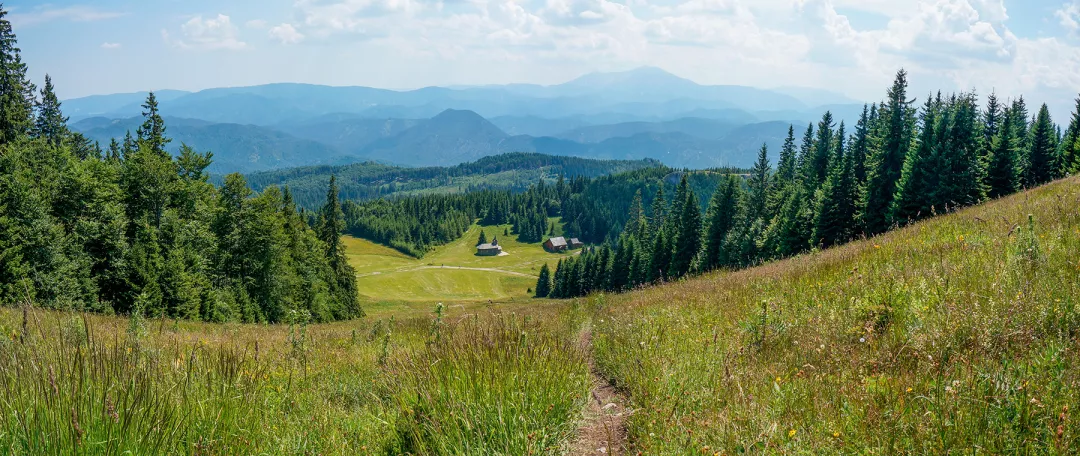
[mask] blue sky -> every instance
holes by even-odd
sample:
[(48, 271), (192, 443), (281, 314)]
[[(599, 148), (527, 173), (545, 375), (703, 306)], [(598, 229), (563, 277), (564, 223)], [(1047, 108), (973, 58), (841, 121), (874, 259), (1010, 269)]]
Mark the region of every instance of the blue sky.
[(705, 84), (738, 84), (762, 87), (801, 86), (831, 89), (861, 100), (879, 100), (898, 67), (908, 68), (916, 95), (934, 90), (977, 89), (980, 93), (1023, 94), (1033, 103), (1047, 101), (1058, 111), (1067, 111), (1080, 88), (1080, 0), (256, 0), (53, 0), (39, 1), (17, 0), (4, 3), (35, 81), (50, 72), (62, 98), (153, 89), (196, 89), (277, 82), (298, 82), (402, 88), (442, 85), (523, 82), (548, 84), (562, 82), (591, 71), (621, 70), (650, 64)]

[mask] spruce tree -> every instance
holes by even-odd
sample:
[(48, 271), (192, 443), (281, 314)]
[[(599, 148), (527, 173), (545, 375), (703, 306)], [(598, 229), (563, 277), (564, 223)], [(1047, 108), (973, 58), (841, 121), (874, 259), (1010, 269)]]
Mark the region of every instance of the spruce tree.
[(551, 291), (551, 285), (552, 287), (550, 272), (548, 265), (545, 262), (540, 269), (538, 280), (535, 289), (535, 297), (540, 298), (548, 297)]
[(826, 111), (818, 125), (817, 136), (813, 150), (813, 155), (810, 165), (808, 185), (815, 188), (821, 185), (824, 181), (829, 171), (829, 161), (834, 143), (834, 121), (831, 112)]
[(137, 131), (138, 141), (144, 144), (152, 151), (160, 155), (167, 156), (166, 146), (171, 140), (165, 136), (166, 130), (164, 121), (159, 112), (158, 102), (154, 93), (150, 92), (145, 103), (142, 105), (143, 111), (144, 122)]
[(820, 191), (820, 197), (816, 199), (818, 204), (815, 211), (816, 215), (813, 238), (815, 244), (824, 247), (830, 247), (850, 239), (854, 228), (856, 193), (853, 169), (854, 160), (852, 151), (845, 153), (844, 144), (844, 123), (841, 122), (834, 154), (830, 159), (830, 171)]
[(909, 149), (897, 187), (897, 191), (892, 203), (892, 219), (900, 223), (929, 214), (932, 203), (930, 192), (935, 190), (934, 185), (930, 182), (940, 170), (936, 168), (937, 164), (935, 155), (939, 149), (937, 128), (939, 124), (938, 117), (941, 113), (940, 103), (936, 103), (929, 96), (920, 115), (921, 126), (919, 140)]
[(685, 199), (680, 216), (679, 231), (675, 239), (671, 264), (669, 269), (671, 277), (681, 277), (689, 272), (694, 261), (701, 249), (701, 216), (698, 199), (692, 190), (688, 190)]
[(477, 241), (476, 245), (478, 246), (484, 244), (488, 242), (485, 230), (481, 230), (481, 232)]
[(766, 218), (770, 218), (766, 211), (767, 207), (767, 200), (770, 189), (770, 177), (771, 167), (768, 158), (768, 154), (767, 145), (763, 144), (759, 151), (758, 157), (756, 162), (750, 173), (750, 178), (748, 184), (749, 195), (747, 201), (747, 214), (751, 219)]
[(795, 176), (797, 164), (797, 153), (796, 149), (793, 124), (789, 128), (787, 137), (781, 150), (775, 178), (777, 182), (782, 185), (795, 181)]
[(26, 75), (27, 68), (21, 59), (21, 52), (18, 46), (17, 39), (10, 22), (6, 18), (8, 13), (0, 3), (0, 145), (13, 142), (28, 135), (33, 125), (34, 87)]
[(852, 171), (854, 180), (856, 187), (861, 186), (865, 183), (866, 177), (866, 162), (870, 144), (869, 139), (870, 120), (868, 106), (864, 104), (863, 110), (857, 123), (853, 142), (848, 152), (852, 157)]
[(706, 215), (707, 221), (707, 229), (704, 241), (704, 269), (709, 270), (717, 268), (722, 265), (723, 258), (722, 251), (725, 239), (734, 225), (739, 205), (739, 184), (736, 177), (728, 176), (720, 182), (712, 198)]
[(41, 98), (37, 105), (37, 116), (33, 133), (35, 137), (42, 138), (54, 146), (59, 146), (64, 139), (69, 135), (67, 124), (68, 118), (64, 117), (61, 110), (61, 104), (54, 91), (54, 87), (50, 76), (46, 73), (45, 84), (40, 93)]
[(982, 144), (980, 156), (984, 167), (988, 166), (994, 151), (994, 141), (1002, 126), (1003, 116), (1002, 107), (998, 100), (996, 94), (992, 92), (988, 97), (987, 106), (983, 115)]
[(1056, 173), (1057, 162), (1056, 151), (1054, 145), (1056, 138), (1055, 127), (1050, 117), (1047, 105), (1043, 104), (1038, 112), (1036, 120), (1030, 132), (1029, 150), (1023, 175), (1023, 182), (1026, 187), (1033, 187), (1046, 183), (1053, 179)]
[(904, 159), (910, 147), (912, 132), (911, 111), (907, 97), (907, 72), (900, 69), (892, 86), (888, 92), (888, 101), (880, 108), (879, 115), (883, 121), (880, 142), (872, 149), (862, 214), (862, 220), (866, 234), (879, 234), (888, 229), (890, 222), (889, 213), (904, 164)]
[(1003, 115), (1003, 123), (993, 143), (993, 152), (988, 165), (986, 175), (986, 184), (988, 197), (996, 198), (1011, 194), (1019, 188), (1018, 157), (1019, 142), (1017, 135), (1019, 127), (1015, 117), (1022, 114), (1010, 107), (1005, 108)]
[(664, 184), (662, 180), (658, 184), (658, 189), (651, 204), (650, 217), (650, 234), (655, 236), (666, 224), (665, 213), (665, 209), (666, 203), (664, 195)]
[(1076, 105), (1075, 110), (1072, 114), (1069, 125), (1064, 134), (1061, 141), (1060, 146), (1059, 158), (1057, 166), (1059, 176), (1065, 176), (1075, 172), (1080, 165), (1080, 96), (1076, 100)]

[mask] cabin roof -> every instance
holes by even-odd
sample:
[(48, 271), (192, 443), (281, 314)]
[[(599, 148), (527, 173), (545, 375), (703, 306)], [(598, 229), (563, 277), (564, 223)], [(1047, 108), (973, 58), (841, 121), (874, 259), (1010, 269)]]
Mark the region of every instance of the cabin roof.
[(567, 240), (563, 237), (553, 237), (549, 239), (549, 241), (552, 246), (558, 247), (561, 246), (566, 246), (567, 244)]

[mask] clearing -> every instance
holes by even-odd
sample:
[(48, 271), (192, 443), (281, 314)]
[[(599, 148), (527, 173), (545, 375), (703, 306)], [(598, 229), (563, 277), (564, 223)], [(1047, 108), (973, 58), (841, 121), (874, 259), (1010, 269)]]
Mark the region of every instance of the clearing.
[[(421, 259), (413, 258), (391, 248), (362, 239), (349, 237), (343, 239), (350, 263), (357, 272), (359, 292), (365, 302), (365, 312), (377, 318), (403, 312), (410, 313), (428, 313), (439, 301), (448, 306), (474, 307), (491, 303), (511, 303), (522, 304), (534, 301), (529, 291), (536, 285), (536, 278), (543, 264), (547, 264), (553, 269), (558, 261), (573, 253), (549, 253), (543, 249), (542, 243), (520, 243), (514, 234), (503, 234), (510, 231), (511, 225), (485, 226), (473, 225), (460, 239), (437, 248)], [(482, 229), (489, 239), (497, 236), (506, 254), (492, 257), (476, 256), (475, 245)], [(558, 218), (550, 220), (558, 226)]]

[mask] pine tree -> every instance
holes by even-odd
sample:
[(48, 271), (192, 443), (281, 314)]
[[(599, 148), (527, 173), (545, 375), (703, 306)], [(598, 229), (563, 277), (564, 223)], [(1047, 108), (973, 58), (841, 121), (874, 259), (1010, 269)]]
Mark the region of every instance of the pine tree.
[(797, 164), (797, 154), (794, 135), (794, 128), (792, 124), (789, 128), (787, 137), (781, 150), (775, 178), (777, 182), (783, 185), (794, 181)]
[(801, 145), (797, 159), (797, 178), (805, 182), (809, 181), (811, 172), (814, 153), (814, 147), (815, 143), (813, 123), (810, 123), (804, 133)]
[(1058, 164), (1058, 176), (1065, 176), (1077, 171), (1080, 166), (1080, 96), (1076, 100), (1076, 106), (1075, 110), (1072, 114), (1069, 125), (1064, 134), (1061, 141)]
[(166, 146), (171, 140), (165, 136), (166, 130), (164, 121), (159, 112), (157, 99), (154, 93), (150, 92), (145, 103), (142, 105), (143, 111), (144, 122), (137, 131), (138, 141), (144, 144), (152, 151), (160, 155), (167, 156)]
[(998, 135), (1002, 125), (1003, 116), (1002, 107), (997, 99), (996, 94), (992, 92), (988, 97), (987, 106), (983, 115), (982, 144), (980, 156), (984, 168), (988, 166), (994, 151), (994, 140)]
[(485, 230), (481, 230), (481, 232), (477, 241), (476, 245), (478, 246), (484, 244), (488, 242)]
[(61, 104), (54, 91), (54, 87), (50, 76), (46, 73), (45, 84), (40, 93), (41, 97), (37, 105), (37, 117), (33, 133), (35, 137), (42, 138), (54, 146), (59, 146), (64, 139), (70, 134), (67, 127), (68, 118), (64, 117), (61, 111)]
[(671, 265), (669, 269), (671, 277), (681, 277), (689, 272), (694, 261), (701, 249), (701, 216), (698, 199), (692, 190), (688, 190), (680, 215), (679, 230), (675, 240)]
[(994, 139), (993, 146), (993, 152), (989, 162), (986, 174), (986, 185), (988, 197), (996, 198), (1013, 193), (1019, 188), (1018, 156), (1019, 141), (1017, 137), (1018, 123), (1014, 117), (1021, 115), (1011, 107), (1007, 107), (1003, 114), (1003, 123), (998, 134)]
[(748, 184), (749, 193), (747, 203), (747, 214), (751, 219), (766, 218), (770, 218), (766, 211), (767, 207), (767, 200), (770, 190), (770, 177), (771, 167), (768, 158), (768, 154), (767, 145), (763, 144), (759, 151), (758, 157), (756, 162), (750, 173), (750, 178)]
[(870, 144), (869, 132), (871, 119), (869, 115), (868, 106), (864, 104), (863, 110), (857, 123), (853, 142), (848, 152), (852, 157), (852, 170), (855, 187), (860, 187), (865, 183), (866, 177), (866, 162)]
[(814, 146), (812, 159), (810, 162), (810, 168), (807, 174), (810, 188), (815, 188), (821, 185), (824, 181), (829, 171), (830, 164), (829, 161), (834, 143), (834, 133), (833, 129), (835, 125), (831, 112), (826, 111), (818, 125), (817, 136)]
[(1025, 164), (1026, 168), (1023, 174), (1023, 182), (1026, 187), (1033, 187), (1046, 183), (1053, 179), (1056, 173), (1057, 162), (1056, 151), (1054, 145), (1056, 138), (1055, 128), (1050, 116), (1047, 105), (1043, 104), (1038, 112), (1036, 120), (1030, 132), (1029, 150)]
[(897, 192), (892, 203), (892, 220), (899, 222), (918, 218), (929, 214), (932, 203), (930, 192), (936, 190), (931, 180), (936, 178), (939, 172), (936, 154), (939, 148), (937, 126), (946, 123), (937, 121), (941, 110), (940, 102), (936, 103), (929, 96), (920, 114), (921, 120), (920, 136), (917, 143), (909, 149), (897, 188)]
[(326, 248), (326, 256), (333, 262), (339, 261), (338, 254), (342, 247), (340, 243), (340, 235), (345, 231), (344, 217), (338, 197), (339, 191), (336, 182), (336, 176), (332, 175), (330, 179), (325, 203), (319, 212), (319, 224), (318, 237), (324, 244)]
[(21, 53), (17, 43), (17, 39), (10, 22), (6, 18), (8, 13), (0, 3), (0, 145), (13, 142), (28, 135), (33, 125), (34, 87), (26, 75), (27, 68), (21, 59)]
[(552, 286), (550, 272), (548, 265), (545, 262), (540, 269), (538, 280), (535, 289), (535, 297), (540, 298), (548, 297), (551, 292), (551, 288)]
[(729, 176), (721, 181), (713, 195), (706, 215), (707, 221), (707, 230), (704, 241), (704, 269), (710, 270), (721, 266), (723, 261), (723, 249), (724, 241), (734, 225), (740, 203), (739, 198), (740, 187), (737, 178)]
[(841, 122), (838, 132), (837, 144), (833, 155), (830, 159), (830, 171), (820, 191), (821, 196), (817, 199), (818, 205), (815, 211), (816, 217), (813, 238), (815, 244), (824, 247), (830, 247), (850, 239), (854, 228), (855, 216), (856, 193), (853, 167), (854, 161), (853, 152), (846, 153), (843, 146), (844, 128), (845, 123)]
[(666, 203), (664, 195), (664, 184), (662, 180), (658, 184), (658, 188), (651, 205), (650, 216), (650, 226), (649, 233), (655, 236), (666, 224), (665, 213), (665, 207)]
[(901, 69), (897, 75), (893, 85), (888, 92), (888, 101), (880, 108), (879, 115), (883, 122), (880, 141), (871, 151), (866, 189), (862, 213), (862, 221), (867, 234), (876, 234), (884, 232), (890, 225), (889, 213), (904, 164), (904, 159), (910, 146), (912, 133), (911, 111), (907, 97), (907, 72)]

